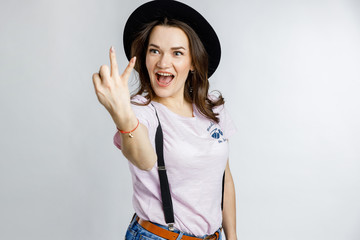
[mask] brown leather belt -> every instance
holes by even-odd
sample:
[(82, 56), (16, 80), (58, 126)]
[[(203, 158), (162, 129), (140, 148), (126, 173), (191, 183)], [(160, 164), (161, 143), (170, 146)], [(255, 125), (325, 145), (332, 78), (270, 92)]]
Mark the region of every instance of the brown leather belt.
[[(137, 217), (136, 221), (145, 229), (150, 232), (160, 237), (171, 240), (176, 240), (179, 235), (179, 233), (173, 232), (160, 227), (148, 221), (143, 220), (138, 217)], [(181, 239), (184, 240), (197, 240), (201, 239), (210, 240), (218, 240), (219, 238), (219, 231), (215, 232), (215, 233), (204, 238), (193, 237), (189, 236), (183, 235)]]

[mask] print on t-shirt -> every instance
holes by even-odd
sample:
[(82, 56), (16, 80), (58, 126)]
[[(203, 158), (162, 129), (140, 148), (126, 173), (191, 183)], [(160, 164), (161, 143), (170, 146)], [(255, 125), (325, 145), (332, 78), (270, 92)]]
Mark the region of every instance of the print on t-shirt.
[(224, 135), (222, 131), (219, 126), (215, 124), (212, 122), (210, 122), (210, 125), (207, 129), (207, 130), (210, 134), (210, 136), (218, 141), (220, 143), (228, 141), (226, 140), (228, 139), (224, 138)]

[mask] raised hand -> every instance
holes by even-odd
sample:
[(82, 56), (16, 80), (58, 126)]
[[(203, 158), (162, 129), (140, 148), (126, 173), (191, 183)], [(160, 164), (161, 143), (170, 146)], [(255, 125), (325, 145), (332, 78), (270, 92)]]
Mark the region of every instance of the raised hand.
[(110, 114), (118, 128), (125, 129), (129, 126), (133, 125), (129, 120), (133, 118), (133, 113), (131, 109), (130, 98), (130, 94), (128, 86), (128, 82), (131, 72), (133, 69), (136, 61), (136, 57), (133, 57), (124, 71), (120, 76), (119, 72), (115, 52), (113, 47), (111, 46), (109, 56), (110, 54), (110, 68), (106, 65), (101, 65), (99, 73), (94, 73), (92, 77), (95, 90), (97, 96), (99, 101), (107, 110)]

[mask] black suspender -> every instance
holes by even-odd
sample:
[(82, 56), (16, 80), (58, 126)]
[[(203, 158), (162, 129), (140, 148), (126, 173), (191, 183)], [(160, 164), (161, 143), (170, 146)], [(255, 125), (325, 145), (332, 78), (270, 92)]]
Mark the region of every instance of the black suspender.
[(225, 182), (225, 170), (224, 172), (222, 182), (222, 197), (221, 204), (221, 208), (223, 211), (223, 207), (224, 195), (224, 188), (225, 184), (224, 186)]
[(166, 223), (167, 223), (170, 231), (174, 231), (174, 217), (172, 201), (171, 194), (168, 181), (165, 165), (163, 151), (163, 134), (159, 118), (156, 109), (155, 110), (156, 116), (158, 120), (158, 126), (156, 131), (155, 140), (156, 151), (158, 160), (157, 159), (158, 166), (158, 170), (160, 182), (161, 195), (162, 199), (164, 214)]
[[(158, 122), (158, 126), (156, 131), (155, 140), (155, 145), (157, 157), (159, 179), (160, 181), (160, 186), (162, 202), (165, 219), (165, 221), (168, 225), (169, 230), (172, 231), (174, 230), (174, 215), (171, 195), (165, 165), (163, 151), (163, 134), (160, 122), (155, 106), (152, 104), (155, 110), (156, 115)], [(224, 189), (225, 175), (225, 171), (224, 173), (222, 183), (222, 194), (221, 209), (223, 209)]]

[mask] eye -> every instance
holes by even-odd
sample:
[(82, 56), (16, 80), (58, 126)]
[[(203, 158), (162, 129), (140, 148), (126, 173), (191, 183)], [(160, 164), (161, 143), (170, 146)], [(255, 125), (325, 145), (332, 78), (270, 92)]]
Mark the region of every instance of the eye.
[(159, 50), (155, 49), (149, 49), (149, 52), (155, 54), (159, 54)]
[(180, 56), (184, 54), (180, 51), (175, 51), (174, 54), (176, 56)]

